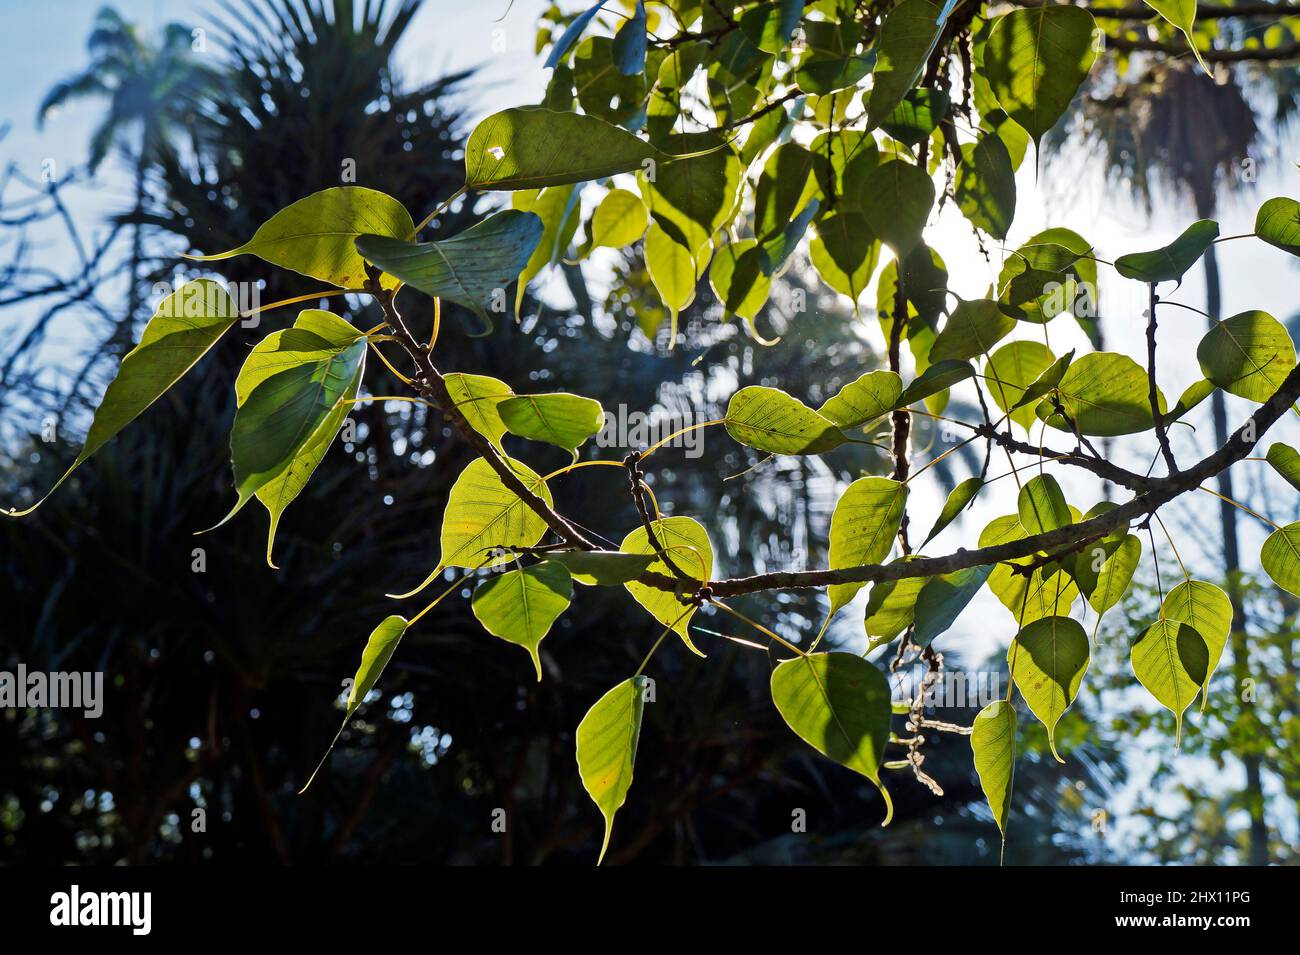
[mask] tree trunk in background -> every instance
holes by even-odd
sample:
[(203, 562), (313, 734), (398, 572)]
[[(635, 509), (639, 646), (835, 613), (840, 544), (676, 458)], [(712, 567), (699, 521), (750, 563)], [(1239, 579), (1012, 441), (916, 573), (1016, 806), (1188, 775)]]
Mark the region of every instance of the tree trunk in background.
[[(1226, 583), (1233, 610), (1233, 630), (1230, 636), (1235, 692), (1240, 692), (1244, 680), (1249, 678), (1249, 650), (1246, 632), (1248, 621), (1239, 583), (1240, 563), (1237, 528), (1237, 512), (1235, 506), (1220, 500), (1219, 504)], [(1246, 778), (1244, 794), (1250, 818), (1248, 853), (1248, 865), (1268, 865), (1268, 832), (1264, 816), (1264, 803), (1261, 779), (1261, 759), (1257, 754), (1249, 753), (1241, 756)], [(1207, 310), (1212, 325), (1221, 318), (1221, 287), (1215, 246), (1211, 245), (1204, 255)], [(1210, 396), (1215, 445), (1221, 448), (1229, 439), (1225, 399), (1222, 391), (1216, 388)], [(1225, 468), (1217, 477), (1219, 494), (1234, 499), (1231, 469)]]

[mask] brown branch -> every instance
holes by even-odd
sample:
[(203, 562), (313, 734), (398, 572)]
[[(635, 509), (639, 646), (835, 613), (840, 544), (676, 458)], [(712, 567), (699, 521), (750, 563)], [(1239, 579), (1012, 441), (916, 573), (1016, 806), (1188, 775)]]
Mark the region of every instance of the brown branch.
[(1032, 445), (1018, 440), (986, 423), (978, 426), (973, 426), (976, 435), (983, 437), (1011, 451), (1036, 456), (1046, 460), (1078, 467), (1087, 470), (1108, 481), (1135, 491), (1143, 491), (1158, 486), (1159, 480), (1134, 473), (1100, 457), (1087, 457), (1075, 452), (1062, 451), (1044, 446)]
[(1147, 370), (1149, 401), (1155, 431), (1160, 449), (1170, 474), (1176, 473), (1178, 468), (1169, 443), (1167, 432), (1159, 404), (1159, 395), (1156, 379), (1156, 336), (1157, 326), (1156, 307), (1158, 300), (1155, 283), (1149, 283), (1149, 294), (1148, 319), (1146, 334), (1147, 340), (1148, 364)]

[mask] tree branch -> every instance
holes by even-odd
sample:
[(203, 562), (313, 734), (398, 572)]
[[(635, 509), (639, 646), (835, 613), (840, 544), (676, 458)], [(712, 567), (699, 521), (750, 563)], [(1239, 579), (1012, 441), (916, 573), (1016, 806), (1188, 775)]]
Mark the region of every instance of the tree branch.
[(1152, 414), (1154, 428), (1161, 452), (1165, 460), (1170, 475), (1175, 474), (1178, 468), (1169, 443), (1167, 432), (1159, 406), (1159, 394), (1156, 379), (1156, 334), (1157, 326), (1156, 307), (1158, 300), (1155, 283), (1149, 283), (1148, 321), (1146, 334), (1147, 340), (1148, 364), (1147, 371), (1150, 409)]

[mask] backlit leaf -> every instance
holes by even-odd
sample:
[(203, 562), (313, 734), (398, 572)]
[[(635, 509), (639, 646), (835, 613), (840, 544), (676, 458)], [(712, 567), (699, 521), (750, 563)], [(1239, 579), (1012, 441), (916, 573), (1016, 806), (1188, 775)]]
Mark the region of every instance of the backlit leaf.
[[(673, 516), (654, 520), (652, 524), (656, 538), (673, 564), (694, 581), (702, 585), (709, 580), (713, 572), (713, 550), (706, 529), (694, 519), (684, 516)], [(640, 605), (665, 627), (671, 626), (691, 651), (700, 656), (704, 656), (691, 641), (688, 630), (689, 623), (695, 612), (695, 608), (678, 600), (677, 593), (629, 580), (625, 585), (628, 591)], [(656, 554), (644, 527), (637, 527), (626, 536), (619, 547), (621, 552), (633, 554)], [(645, 570), (667, 576), (674, 576), (670, 567), (658, 556)]]
[(1219, 227), (1216, 221), (1204, 219), (1192, 224), (1173, 242), (1158, 249), (1146, 252), (1131, 253), (1118, 257), (1115, 261), (1115, 268), (1124, 277), (1148, 283), (1156, 283), (1164, 281), (1181, 281), (1186, 272), (1196, 263), (1219, 236)]
[(1202, 339), (1196, 352), (1202, 371), (1211, 382), (1232, 394), (1260, 403), (1266, 401), (1278, 388), (1296, 366), (1295, 348), (1286, 328), (1270, 314), (1256, 309), (1239, 313), (1215, 325)]
[(1208, 656), (1202, 687), (1206, 695), (1202, 700), (1202, 712), (1207, 701), (1210, 680), (1218, 666), (1232, 629), (1233, 611), (1231, 600), (1221, 588), (1209, 582), (1194, 580), (1185, 580), (1170, 591), (1162, 603), (1161, 614), (1163, 618), (1187, 624), (1199, 633), (1206, 645)]
[(475, 590), (471, 603), (474, 616), (490, 634), (523, 647), (529, 652), (536, 669), (538, 681), (543, 678), (538, 646), (557, 618), (570, 606), (573, 589), (570, 573), (563, 565), (548, 561), (513, 570), (489, 578)]
[[(889, 555), (902, 520), (908, 488), (902, 483), (881, 477), (865, 477), (852, 482), (839, 499), (832, 514), (829, 535), (829, 568), (834, 569), (880, 563)], [(849, 602), (863, 586), (862, 582), (832, 584), (828, 591), (832, 615)]]
[(760, 386), (749, 386), (735, 393), (729, 401), (725, 423), (726, 430), (738, 442), (762, 451), (785, 455), (819, 454), (839, 446), (846, 440), (835, 424), (791, 396), (776, 389)]
[(1192, 626), (1173, 619), (1161, 618), (1141, 635), (1132, 645), (1130, 654), (1133, 670), (1138, 679), (1159, 702), (1174, 713), (1176, 722), (1175, 746), (1180, 742), (1183, 714), (1207, 679), (1208, 669), (1208, 652), (1205, 640)]
[(614, 817), (624, 802), (631, 785), (644, 707), (644, 696), (648, 678), (639, 676), (624, 681), (609, 691), (586, 712), (576, 731), (576, 752), (579, 771), (584, 787), (601, 812), (605, 822), (604, 835), (597, 865), (602, 861), (608, 848)]
[(568, 393), (554, 393), (535, 395), (524, 395), (503, 399), (496, 406), (502, 422), (511, 433), (528, 439), (546, 442), (571, 451), (576, 451), (586, 440), (600, 431), (604, 422), (604, 413), (600, 403), (592, 399)]
[(838, 428), (845, 429), (870, 423), (893, 409), (901, 392), (901, 381), (897, 373), (885, 369), (866, 373), (843, 387), (817, 409), (817, 413), (830, 421)]
[(1090, 661), (1090, 648), (1088, 636), (1078, 622), (1063, 616), (1050, 616), (1034, 621), (1023, 628), (1014, 639), (1008, 653), (1011, 676), (1032, 712), (1046, 726), (1052, 755), (1060, 762), (1064, 762), (1056, 751), (1054, 734), (1057, 723), (1076, 696)]
[(1005, 835), (1011, 800), (1016, 744), (1017, 717), (1013, 706), (1005, 701), (997, 700), (984, 707), (976, 717), (972, 727), (971, 742), (975, 765), (982, 789), (999, 830)]

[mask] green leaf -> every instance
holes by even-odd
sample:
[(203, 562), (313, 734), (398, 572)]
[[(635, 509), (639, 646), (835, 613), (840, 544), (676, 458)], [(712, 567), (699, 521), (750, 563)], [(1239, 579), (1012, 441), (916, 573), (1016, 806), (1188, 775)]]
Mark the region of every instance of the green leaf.
[(822, 754), (871, 780), (878, 788), (886, 803), (884, 826), (892, 819), (892, 802), (879, 777), (884, 748), (890, 734), (891, 694), (888, 680), (882, 672), (864, 659), (852, 653), (835, 652), (809, 654), (781, 662), (772, 672), (771, 687), (773, 701), (785, 721), (798, 736)]
[(497, 411), (499, 401), (513, 396), (513, 392), (506, 383), (493, 377), (463, 373), (448, 373), (443, 377), (449, 395), (459, 411), (474, 430), (486, 437), (498, 450), (502, 450), (501, 439), (508, 430)]
[(635, 580), (658, 559), (654, 554), (631, 554), (618, 551), (551, 551), (546, 554), (547, 561), (560, 564), (568, 570), (576, 582), (588, 585), (611, 586), (621, 585)]
[[(880, 477), (865, 477), (851, 483), (837, 502), (831, 517), (829, 533), (829, 568), (833, 570), (882, 562), (889, 555), (903, 517), (908, 488), (903, 483)], [(831, 585), (828, 590), (832, 616), (852, 599), (864, 584), (860, 582)]]
[(675, 342), (678, 313), (693, 301), (702, 269), (692, 251), (675, 240), (655, 221), (651, 221), (644, 243), (644, 253), (647, 271), (655, 288), (664, 304), (670, 311), (672, 317), (670, 339), (670, 349)]
[(767, 160), (755, 191), (754, 232), (760, 241), (780, 233), (806, 203), (806, 195), (812, 176), (814, 157), (805, 147), (793, 142), (786, 142), (775, 149)]
[[(1022, 626), (1045, 617), (1068, 615), (1073, 601), (1080, 594), (1077, 584), (1056, 562), (1035, 570), (1027, 577), (1008, 564), (1026, 564), (1031, 558), (1022, 559), (998, 564), (989, 577), (988, 587)], [(977, 544), (981, 548), (1023, 539), (1027, 535), (1016, 514), (993, 519), (981, 533)]]
[(893, 138), (913, 148), (930, 136), (948, 111), (951, 101), (946, 93), (938, 89), (920, 88), (910, 90), (885, 120), (881, 124), (881, 129)]
[(860, 296), (868, 286), (879, 262), (880, 246), (862, 214), (850, 211), (831, 212), (816, 225), (816, 234), (810, 244), (810, 259), (818, 274), (828, 287), (851, 298), (856, 314)]
[(239, 318), (238, 306), (226, 291), (215, 281), (201, 279), (183, 285), (161, 301), (144, 329), (139, 342), (125, 357), (96, 410), (81, 451), (68, 469), (37, 503), (21, 511), (0, 509), (0, 513), (15, 517), (30, 514), (64, 482), (75, 469), (119, 433), (193, 367)]
[(1027, 431), (1034, 419), (1033, 409), (1028, 407), (1009, 411), (1019, 400), (1027, 388), (1055, 359), (1048, 347), (1039, 342), (1025, 340), (1011, 342), (994, 352), (985, 365), (986, 386), (995, 404), (1004, 412), (1010, 412), (1010, 420), (1018, 424)]
[(941, 5), (931, 0), (904, 0), (889, 11), (880, 29), (876, 66), (873, 72), (873, 84), (867, 99), (868, 114), (867, 125), (869, 129), (881, 125), (893, 112), (916, 83), (942, 32), (940, 21)]
[(1016, 200), (1015, 174), (1007, 148), (996, 134), (984, 134), (974, 143), (961, 146), (962, 160), (956, 176), (955, 194), (960, 210), (973, 225), (997, 239), (1005, 239), (1015, 214)]
[(1179, 420), (1213, 393), (1215, 385), (1206, 379), (1201, 379), (1188, 386), (1180, 396), (1174, 407), (1164, 416), (1164, 420), (1167, 425)]
[(648, 681), (646, 677), (637, 676), (622, 682), (609, 691), (587, 711), (576, 731), (576, 751), (579, 770), (584, 787), (605, 818), (605, 828), (598, 864), (603, 860), (608, 847), (615, 815), (624, 802), (631, 785), (644, 707), (644, 694)]
[(710, 283), (714, 293), (727, 311), (737, 315), (751, 323), (767, 302), (771, 286), (771, 276), (764, 270), (765, 258), (755, 239), (733, 241), (718, 249), (711, 262), (709, 273)]
[(585, 114), (620, 126), (635, 127), (645, 111), (649, 80), (643, 73), (625, 74), (617, 68), (613, 39), (603, 36), (593, 36), (584, 40), (575, 52), (573, 67), (577, 99)]
[(568, 393), (553, 393), (537, 395), (525, 395), (504, 399), (498, 403), (497, 410), (503, 423), (510, 433), (527, 439), (546, 442), (574, 453), (586, 440), (600, 431), (604, 422), (604, 413), (600, 403), (592, 399)]
[(1279, 587), (1296, 596), (1300, 596), (1300, 522), (1294, 522), (1273, 532), (1266, 540), (1261, 551), (1261, 564), (1268, 575)]
[(542, 221), (543, 229), (540, 239), (534, 244), (531, 254), (518, 276), (515, 303), (515, 316), (518, 321), (527, 285), (546, 268), (563, 259), (576, 231), (580, 218), (579, 188), (571, 185), (559, 187), (551, 187), (538, 191), (516, 191), (511, 197), (513, 210), (535, 214)]
[[(1149, 396), (1149, 386), (1146, 370), (1129, 357), (1120, 353), (1092, 352), (1074, 360), (1060, 381), (1058, 392), (1061, 404), (1081, 434), (1095, 436), (1114, 436), (1141, 432), (1151, 429), (1153, 425)], [(1049, 426), (1068, 432), (1072, 430), (1070, 424), (1053, 414), (1047, 418)], [(1158, 410), (1163, 415), (1166, 409), (1164, 395), (1157, 390)], [(1046, 417), (1040, 405), (1039, 418)]]
[(606, 247), (623, 248), (634, 243), (643, 236), (648, 224), (648, 212), (641, 197), (627, 189), (612, 189), (603, 199), (593, 214), (590, 226), (588, 244), (590, 248)]
[[(713, 571), (713, 550), (706, 529), (694, 519), (684, 516), (672, 516), (654, 520), (652, 524), (657, 540), (675, 566), (701, 586), (710, 579)], [(630, 580), (624, 586), (640, 605), (665, 627), (671, 626), (692, 653), (703, 656), (690, 639), (688, 627), (696, 608), (678, 601), (676, 593)], [(622, 552), (632, 554), (656, 554), (644, 527), (637, 527), (626, 536), (619, 547)], [(646, 571), (673, 577), (672, 569), (657, 555)]]
[(1206, 705), (1210, 681), (1219, 664), (1232, 628), (1233, 610), (1231, 600), (1221, 588), (1209, 582), (1193, 580), (1186, 580), (1174, 588), (1165, 598), (1161, 607), (1161, 618), (1190, 625), (1205, 642), (1208, 655), (1204, 678), (1201, 684), (1205, 694), (1202, 699), (1202, 712)]
[(1003, 313), (996, 302), (988, 299), (960, 301), (937, 336), (930, 351), (929, 359), (933, 362), (955, 359), (960, 360), (974, 358), (988, 353), (994, 345), (1012, 331), (1016, 321)]
[(1275, 471), (1295, 489), (1300, 491), (1300, 453), (1290, 446), (1280, 442), (1275, 442), (1269, 449), (1266, 456), (1267, 460)]
[(780, 53), (790, 41), (802, 17), (805, 4), (804, 0), (780, 0), (774, 3), (762, 4), (745, 11), (740, 20), (740, 28), (748, 38), (758, 49), (771, 54)]
[(1202, 219), (1192, 224), (1172, 243), (1152, 251), (1126, 254), (1115, 259), (1115, 269), (1124, 277), (1148, 283), (1157, 283), (1163, 281), (1181, 281), (1186, 272), (1201, 258), (1219, 236), (1220, 232), (1217, 221)]
[(1039, 400), (1059, 387), (1061, 381), (1072, 362), (1076, 351), (1072, 349), (1071, 351), (1057, 359), (1046, 369), (1027, 387), (1019, 400), (1013, 405), (1013, 410)]
[(1146, 4), (1158, 12), (1163, 18), (1182, 32), (1198, 62), (1207, 75), (1213, 75), (1195, 44), (1193, 32), (1197, 8), (1197, 0), (1145, 0)]
[(981, 786), (995, 821), (1005, 840), (1006, 827), (1011, 801), (1016, 743), (1017, 718), (1013, 705), (998, 699), (984, 707), (976, 717), (972, 727), (971, 742), (975, 766)]
[[(381, 192), (357, 186), (340, 186), (319, 191), (295, 202), (278, 212), (259, 228), (248, 242), (227, 252), (205, 256), (186, 256), (197, 261), (217, 261), (243, 254), (251, 254), (269, 263), (324, 281), (341, 288), (362, 289), (366, 280), (364, 262), (353, 242), (360, 236), (369, 234), (404, 243), (413, 237), (415, 225), (405, 207), (395, 199)], [(384, 288), (394, 288), (397, 283), (393, 278), (383, 278)]]
[(550, 560), (520, 569), (512, 570), (488, 579), (475, 590), (471, 603), (473, 613), (482, 626), (492, 635), (525, 648), (533, 659), (539, 683), (543, 677), (538, 647), (556, 620), (568, 607), (572, 599), (573, 587), (569, 571), (563, 566)]
[(1070, 524), (1072, 519), (1069, 507), (1058, 483), (1051, 474), (1044, 474), (1035, 476), (1022, 487), (1018, 496), (1018, 512), (1020, 524), (1029, 536), (1044, 533)]
[(934, 184), (926, 171), (906, 161), (896, 159), (881, 163), (864, 176), (860, 191), (862, 211), (873, 234), (895, 251), (898, 256), (904, 256), (919, 243), (935, 199)]
[[(1127, 590), (1141, 558), (1142, 546), (1139, 537), (1126, 533), (1113, 552), (1106, 556), (1098, 573), (1096, 583), (1086, 599), (1097, 613), (1101, 614), (1117, 604)], [(1082, 555), (1091, 560), (1098, 556), (1091, 548)]]
[(648, 45), (647, 18), (644, 0), (636, 0), (633, 16), (624, 22), (615, 35), (612, 50), (614, 62), (619, 71), (625, 75), (634, 75), (644, 72)]
[(891, 641), (913, 623), (917, 598), (929, 580), (924, 577), (909, 577), (875, 583), (869, 595), (864, 618), (864, 626), (871, 650)]
[[(288, 505), (301, 493), (337, 435), (353, 406), (350, 402), (356, 398), (363, 373), (365, 356), (363, 351), (341, 400), (323, 420), (281, 474), (258, 489), (255, 496), (266, 507), (270, 518), (266, 557), (268, 565), (273, 567), (273, 548), (279, 521)], [(314, 310), (302, 311), (293, 326), (316, 334), (340, 349), (345, 349), (357, 341), (361, 333), (348, 322), (329, 312)], [(242, 401), (237, 385), (237, 400)]]
[(984, 49), (984, 74), (996, 99), (1006, 113), (1030, 134), (1036, 146), (1063, 114), (1091, 69), (1100, 47), (1097, 27), (1091, 14), (1077, 6), (1045, 6), (1016, 10), (995, 20)]
[(593, 116), (534, 107), (514, 107), (489, 116), (474, 129), (465, 147), (466, 187), (477, 190), (508, 190), (537, 188), (598, 179), (640, 169), (647, 160), (662, 161), (670, 157), (629, 132)]
[(879, 162), (879, 151), (876, 141), (870, 133), (859, 130), (844, 130), (836, 129), (817, 134), (809, 147), (816, 159), (812, 172), (823, 195), (827, 198), (828, 216), (835, 212), (861, 212), (862, 180)]
[(769, 275), (773, 275), (781, 270), (785, 262), (799, 244), (820, 206), (819, 200), (813, 197), (793, 220), (779, 233), (761, 241), (760, 245), (762, 250), (764, 271)]
[(1131, 647), (1132, 668), (1139, 681), (1160, 703), (1174, 713), (1176, 722), (1176, 748), (1180, 742), (1183, 714), (1207, 679), (1208, 669), (1208, 652), (1205, 640), (1193, 627), (1180, 621), (1162, 618), (1145, 631)]
[(816, 412), (839, 428), (846, 429), (870, 423), (893, 409), (901, 392), (901, 380), (897, 373), (885, 370), (878, 370), (865, 374), (845, 385), (833, 396), (825, 401)]
[(644, 174), (639, 177), (639, 184), (652, 218), (677, 244), (696, 252), (716, 235), (733, 213), (743, 172), (736, 150), (715, 134), (709, 132), (668, 136), (663, 144), (669, 153), (690, 156), (673, 162), (671, 166), (655, 170), (654, 177)]
[(973, 377), (975, 371), (967, 361), (947, 359), (932, 364), (905, 389), (897, 400), (896, 407), (904, 408), (946, 389), (963, 380)]
[(1054, 734), (1057, 723), (1076, 696), (1090, 661), (1089, 640), (1081, 625), (1068, 617), (1048, 616), (1030, 623), (1016, 635), (1008, 652), (1011, 676), (1032, 712), (1047, 728), (1052, 755), (1060, 762), (1064, 762), (1056, 751)]
[(1263, 203), (1257, 213), (1255, 228), (1256, 235), (1264, 241), (1293, 255), (1300, 256), (1300, 203), (1293, 199), (1282, 197), (1276, 197)]
[(1045, 231), (1032, 238), (1008, 257), (998, 277), (999, 304), (1007, 314), (1021, 321), (1043, 323), (1073, 305), (1079, 290), (1078, 282), (1086, 277), (1095, 291), (1096, 279), (1096, 263), (1090, 256), (1091, 247), (1078, 235), (1068, 230), (1055, 229)]
[(920, 647), (928, 646), (935, 638), (948, 630), (986, 582), (993, 568), (991, 564), (954, 571), (931, 578), (920, 592), (915, 605), (914, 615), (915, 629), (913, 638)]
[(427, 295), (456, 302), (486, 319), (489, 311), (504, 311), (504, 289), (526, 269), (545, 232), (543, 220), (533, 213), (511, 209), (503, 211), (450, 238), (433, 242), (415, 243), (374, 235), (364, 235), (356, 239), (356, 249), (371, 263)]
[[(251, 351), (236, 380), (237, 409), (230, 436), (231, 457), (237, 502), (221, 523), (233, 517), (261, 488), (282, 477), (300, 451), (308, 444), (350, 391), (354, 394), (364, 365), (366, 346), (364, 335), (331, 313), (310, 309), (302, 314), (294, 327), (270, 334)], [(334, 330), (328, 339), (311, 329), (322, 327)]]
[(1197, 355), (1202, 371), (1211, 382), (1234, 395), (1261, 403), (1267, 401), (1296, 366), (1295, 348), (1285, 327), (1267, 312), (1252, 310), (1239, 313), (1216, 324), (1202, 339), (1198, 347)]
[(922, 544), (927, 544), (953, 521), (979, 493), (985, 483), (978, 477), (972, 477), (961, 482), (950, 492), (940, 513)]
[(550, 53), (544, 64), (544, 68), (551, 69), (557, 67), (571, 46), (576, 42), (592, 19), (597, 15), (608, 0), (600, 0), (577, 15), (554, 44)]
[(846, 440), (835, 424), (796, 399), (776, 389), (760, 386), (748, 386), (735, 393), (729, 401), (725, 422), (726, 430), (735, 441), (758, 450), (787, 455), (819, 454), (839, 446)]

